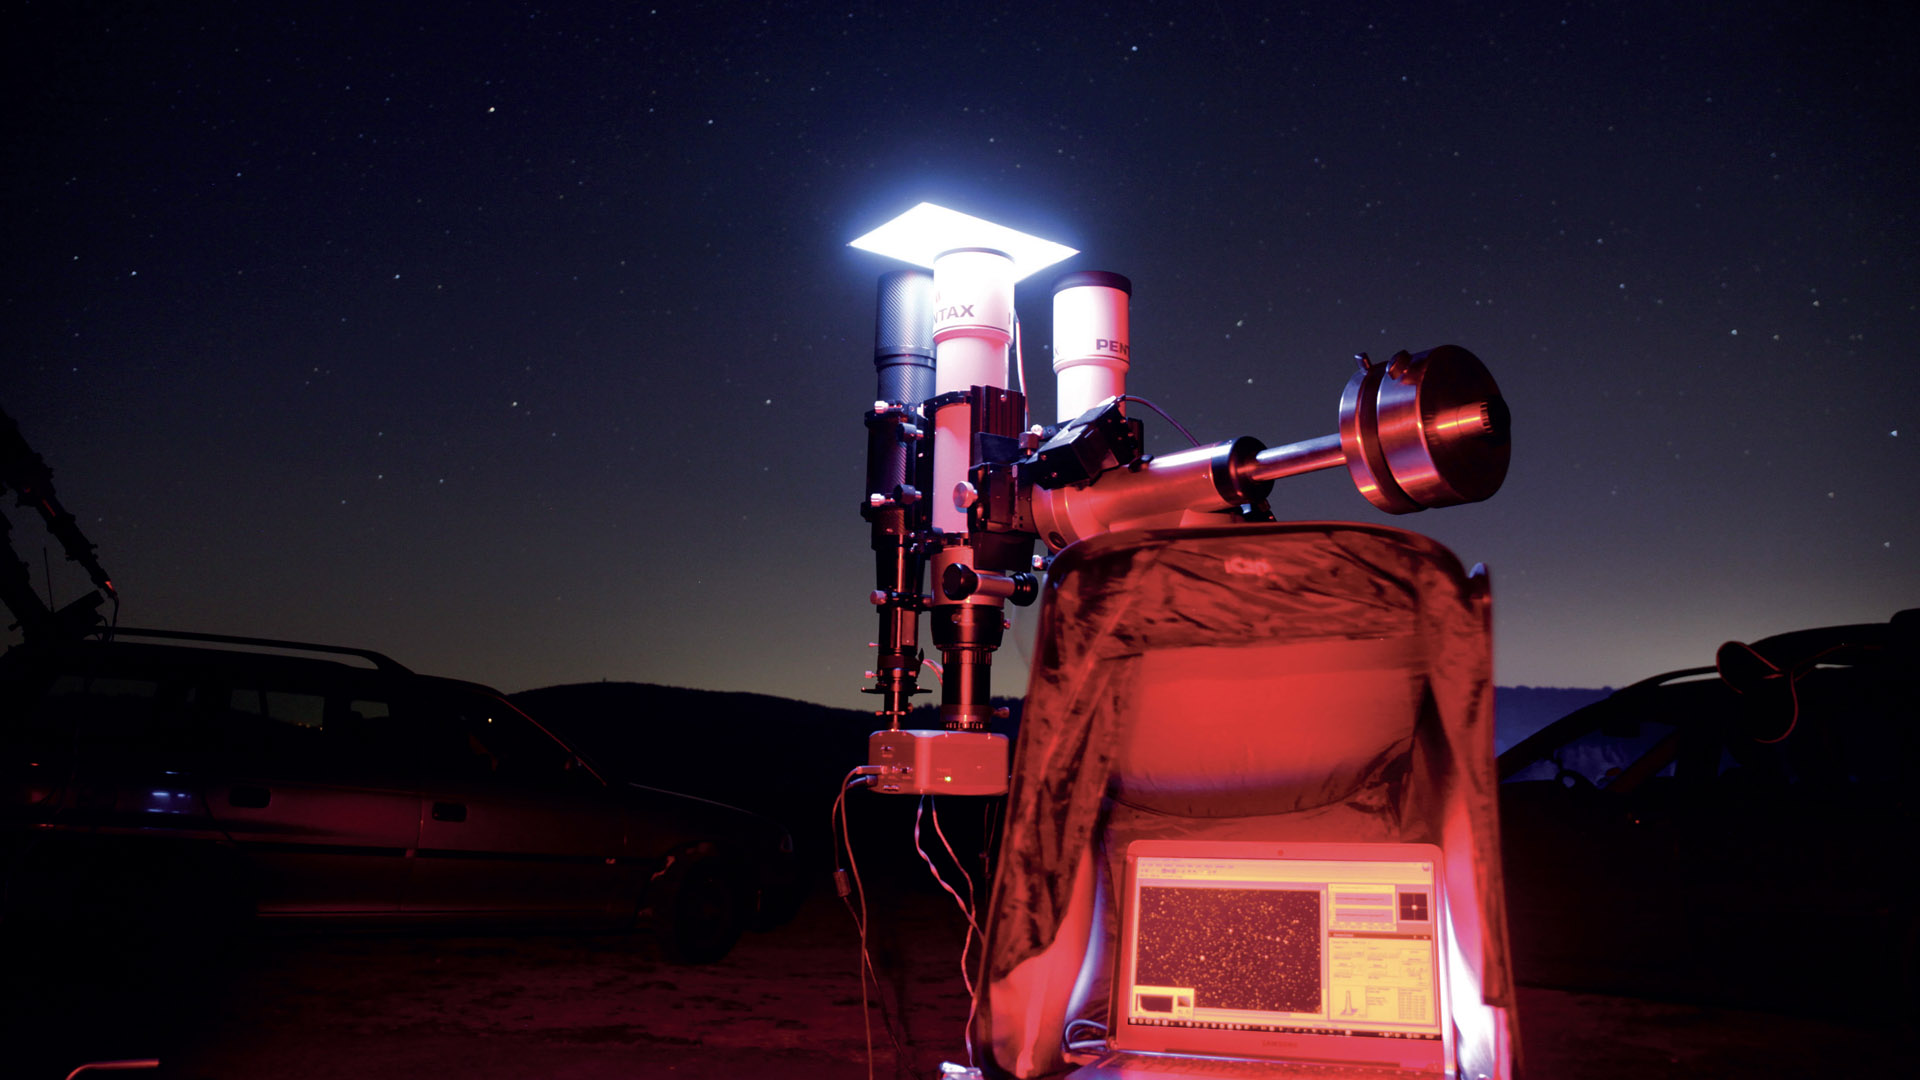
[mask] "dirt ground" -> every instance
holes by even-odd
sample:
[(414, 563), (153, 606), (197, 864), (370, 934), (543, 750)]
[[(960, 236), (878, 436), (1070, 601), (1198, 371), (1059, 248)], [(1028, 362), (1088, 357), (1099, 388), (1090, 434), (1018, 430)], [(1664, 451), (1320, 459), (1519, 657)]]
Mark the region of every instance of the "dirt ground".
[[(18, 944), (7, 960), (6, 1076), (59, 1078), (83, 1061), (158, 1057), (160, 1071), (92, 1075), (307, 1080), (718, 1078), (857, 1080), (869, 1074), (853, 921), (829, 889), (821, 888), (786, 928), (747, 936), (725, 961), (708, 967), (677, 967), (664, 961), (649, 935), (315, 936), (248, 937), (224, 961), (176, 941), (136, 948), (102, 942)], [(1526, 988), (1519, 1001), (1528, 1080), (1584, 1080), (1588, 1078), (1892, 1076), (1897, 1033), (1819, 1019)], [(947, 896), (910, 892), (874, 898), (872, 950), (886, 1004), (871, 1003), (874, 1077), (934, 1079), (942, 1060), (966, 1061), (962, 1035), (968, 1000), (958, 972), (962, 921)]]

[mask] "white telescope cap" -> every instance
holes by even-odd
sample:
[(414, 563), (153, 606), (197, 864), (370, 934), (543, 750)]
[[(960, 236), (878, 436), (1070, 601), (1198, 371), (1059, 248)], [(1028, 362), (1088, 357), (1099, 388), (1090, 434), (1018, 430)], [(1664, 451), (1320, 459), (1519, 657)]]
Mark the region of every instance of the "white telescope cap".
[(851, 242), (849, 246), (930, 268), (941, 253), (962, 248), (987, 248), (1005, 253), (1013, 263), (1013, 280), (1017, 281), (1076, 254), (1077, 250), (931, 203), (924, 202)]

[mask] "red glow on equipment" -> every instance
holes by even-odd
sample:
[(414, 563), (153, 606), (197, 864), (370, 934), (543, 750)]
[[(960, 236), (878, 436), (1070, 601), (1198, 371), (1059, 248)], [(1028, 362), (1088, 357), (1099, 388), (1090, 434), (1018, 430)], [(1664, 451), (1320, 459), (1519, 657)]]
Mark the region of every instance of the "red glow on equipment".
[[(1266, 500), (1278, 479), (1344, 465), (1362, 496), (1395, 515), (1485, 500), (1502, 486), (1510, 457), (1508, 410), (1486, 367), (1451, 344), (1359, 365), (1337, 403), (1338, 432), (1271, 448), (1247, 435), (1204, 443), (1167, 416), (1192, 448), (1151, 455), (1131, 394), (1130, 280), (1109, 272), (1069, 272), (1053, 286), (1057, 423), (1030, 424), (1025, 385), (1008, 388), (1008, 346), (1019, 341), (1014, 282), (1073, 251), (1031, 253), (1013, 231), (926, 204), (853, 243), (933, 269), (882, 278), (863, 514), (872, 525), (879, 660), (870, 676), (887, 722), (848, 781), (893, 793), (1009, 794), (969, 1045), (1017, 1077), (1051, 1076), (1090, 1059), (1065, 1052), (1115, 972), (1104, 1050), (1401, 1067), (1411, 1074), (1510, 1076), (1512, 1015), (1493, 790), (1490, 634), (1486, 580), (1422, 537), (1373, 526), (1280, 526)], [(990, 663), (1007, 627), (1004, 604), (1047, 598), (1009, 787), (1006, 740), (990, 732)], [(903, 727), (922, 662), (917, 625), (925, 611), (940, 652), (942, 731)], [(1188, 959), (1275, 940), (1282, 910), (1296, 930), (1287, 961), (1227, 973)], [(1250, 856), (1253, 849), (1307, 852), (1305, 864)], [(1175, 836), (1187, 848), (1132, 853)], [(1249, 937), (1214, 940), (1238, 919)]]

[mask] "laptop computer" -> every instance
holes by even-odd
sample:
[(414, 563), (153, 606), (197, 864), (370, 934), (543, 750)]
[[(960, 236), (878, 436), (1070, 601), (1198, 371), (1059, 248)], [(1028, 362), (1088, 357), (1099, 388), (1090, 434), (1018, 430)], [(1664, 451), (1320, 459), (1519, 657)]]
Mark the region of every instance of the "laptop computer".
[(1176, 1076), (1431, 1078), (1453, 1076), (1453, 1029), (1447, 1002), (1439, 847), (1427, 844), (1148, 840), (1131, 842), (1126, 852), (1107, 1051), (1071, 1074), (1074, 1080), (1164, 1080)]

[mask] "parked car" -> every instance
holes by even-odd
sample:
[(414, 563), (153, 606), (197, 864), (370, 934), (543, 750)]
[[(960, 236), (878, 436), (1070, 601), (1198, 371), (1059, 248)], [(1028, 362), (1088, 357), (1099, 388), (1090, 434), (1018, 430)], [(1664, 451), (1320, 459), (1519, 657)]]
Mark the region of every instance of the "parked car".
[(1688, 998), (1776, 1010), (1866, 1017), (1893, 1013), (1912, 1003), (1920, 905), (1909, 875), (1920, 803), (1911, 781), (1920, 719), (1920, 610), (1908, 610), (1881, 624), (1819, 628), (1721, 648), (1716, 665), (1677, 670), (1636, 683), (1549, 725), (1499, 756), (1503, 842), (1513, 956), (1522, 982), (1620, 993)]
[(371, 651), (199, 634), (120, 630), (110, 637), (17, 647), (0, 659), (0, 892), (8, 921), (88, 917), (184, 920), (252, 913), (261, 919), (348, 923), (504, 921), (624, 926), (640, 920), (659, 925), (670, 956), (689, 963), (716, 960), (762, 911), (779, 912), (796, 883), (791, 838), (780, 825), (733, 807), (611, 778), (485, 685), (419, 675)]

